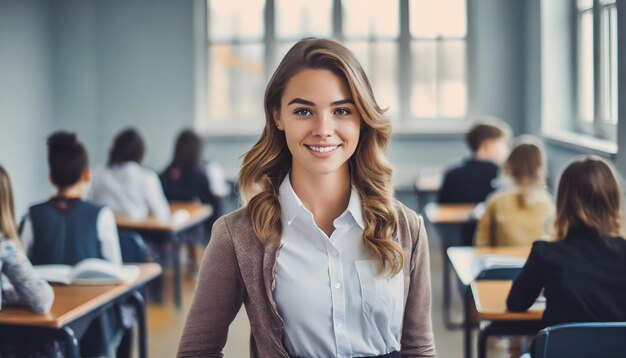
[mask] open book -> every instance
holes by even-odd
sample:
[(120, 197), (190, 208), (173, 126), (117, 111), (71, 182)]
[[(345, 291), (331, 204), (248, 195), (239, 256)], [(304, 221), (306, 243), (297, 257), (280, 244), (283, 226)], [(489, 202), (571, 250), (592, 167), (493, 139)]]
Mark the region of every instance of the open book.
[(100, 285), (130, 283), (138, 278), (140, 271), (138, 267), (132, 265), (120, 266), (105, 260), (93, 258), (89, 258), (81, 261), (74, 266), (64, 265), (42, 265), (34, 266), (35, 271), (39, 277), (49, 282), (68, 284), (91, 285)]

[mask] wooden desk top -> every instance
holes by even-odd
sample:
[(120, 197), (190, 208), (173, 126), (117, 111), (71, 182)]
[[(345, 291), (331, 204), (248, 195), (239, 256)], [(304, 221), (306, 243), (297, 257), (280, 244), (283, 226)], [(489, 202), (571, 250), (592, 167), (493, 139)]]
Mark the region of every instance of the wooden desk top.
[(541, 320), (545, 306), (545, 304), (537, 303), (530, 308), (527, 312), (509, 312), (506, 308), (506, 299), (510, 290), (512, 283), (511, 281), (490, 281), (482, 280), (473, 282), (471, 286), (473, 296), (477, 311), (481, 320), (487, 320), (491, 321), (502, 320), (529, 320), (536, 321)]
[(13, 306), (3, 306), (0, 312), (0, 324), (25, 325), (56, 328), (62, 327), (92, 310), (114, 299), (136, 287), (158, 276), (161, 272), (161, 267), (156, 263), (137, 264), (140, 269), (140, 275), (136, 281), (131, 284), (109, 285), (53, 285), (55, 299), (50, 312), (43, 314), (35, 314), (26, 308)]
[(182, 221), (172, 221), (168, 223), (161, 223), (153, 217), (149, 217), (145, 220), (140, 221), (136, 221), (120, 216), (116, 216), (116, 221), (118, 228), (124, 229), (174, 232), (182, 230), (195, 225), (209, 218), (213, 212), (211, 206), (196, 202), (170, 202), (169, 204), (171, 213), (174, 215), (177, 211), (186, 210), (189, 214), (189, 219)]
[(448, 247), (447, 254), (456, 273), (465, 286), (469, 286), (480, 271), (480, 257), (488, 255), (509, 256), (517, 258), (526, 259), (530, 252), (531, 246), (526, 246), (522, 247)]
[(426, 217), (432, 224), (459, 224), (466, 223), (471, 221), (471, 214), (477, 204), (446, 204), (428, 203), (425, 208)]

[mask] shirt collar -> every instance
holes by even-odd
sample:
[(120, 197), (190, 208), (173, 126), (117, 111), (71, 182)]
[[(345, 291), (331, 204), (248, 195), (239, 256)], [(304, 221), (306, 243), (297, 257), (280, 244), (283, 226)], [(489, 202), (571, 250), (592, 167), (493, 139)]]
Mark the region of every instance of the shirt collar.
[[(298, 197), (290, 183), (290, 176), (288, 173), (280, 186), (279, 191), (279, 200), (281, 207), (281, 217), (284, 224), (291, 225), (296, 216), (301, 213), (305, 213), (311, 214)], [(339, 216), (336, 220), (345, 216), (346, 212), (349, 212), (361, 229), (365, 228), (361, 205), (361, 201), (358, 192), (354, 186), (352, 186), (348, 205), (346, 211)]]

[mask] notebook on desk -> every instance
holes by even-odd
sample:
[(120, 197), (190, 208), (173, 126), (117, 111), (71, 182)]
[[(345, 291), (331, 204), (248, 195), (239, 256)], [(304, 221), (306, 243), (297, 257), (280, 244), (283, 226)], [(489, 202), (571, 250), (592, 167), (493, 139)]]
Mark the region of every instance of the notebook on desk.
[(117, 265), (105, 260), (91, 258), (83, 260), (74, 266), (66, 265), (40, 265), (34, 266), (34, 270), (39, 277), (49, 282), (66, 284), (89, 285), (128, 284), (136, 280), (140, 273), (139, 267), (132, 265)]

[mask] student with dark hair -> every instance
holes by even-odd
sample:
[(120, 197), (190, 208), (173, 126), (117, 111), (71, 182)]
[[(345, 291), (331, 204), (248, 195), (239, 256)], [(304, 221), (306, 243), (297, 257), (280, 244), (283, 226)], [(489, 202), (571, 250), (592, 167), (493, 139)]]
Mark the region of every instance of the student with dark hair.
[(622, 193), (618, 177), (611, 165), (603, 159), (593, 156), (582, 156), (571, 162), (561, 175), (556, 200), (555, 242), (536, 241), (524, 267), (514, 281), (507, 300), (507, 308), (512, 311), (525, 311), (532, 305), (543, 289), (546, 300), (546, 306), (541, 322), (543, 327), (564, 323), (626, 321), (626, 241), (621, 235)]
[(448, 168), (445, 173), (443, 182), (439, 192), (438, 202), (443, 203), (481, 203), (495, 189), (491, 182), (498, 176), (500, 166), (506, 158), (508, 153), (507, 142), (510, 137), (510, 127), (502, 121), (491, 118), (476, 123), (466, 135), (466, 141), (471, 153), (471, 157), (463, 160), (463, 161)]
[(200, 226), (197, 230), (191, 232), (184, 236), (187, 242), (190, 268), (195, 271), (196, 263), (196, 243), (204, 241), (207, 233), (209, 233), (215, 220), (222, 215), (222, 198), (213, 193), (213, 185), (207, 174), (207, 168), (202, 160), (202, 140), (193, 130), (184, 130), (179, 135), (176, 141), (173, 158), (170, 164), (159, 176), (167, 199), (171, 201), (198, 201), (211, 205), (213, 212), (212, 216), (207, 220), (204, 227)]
[(134, 220), (142, 220), (151, 214), (158, 220), (162, 222), (169, 220), (170, 210), (157, 174), (153, 171), (141, 165), (145, 154), (145, 144), (140, 134), (136, 129), (128, 128), (117, 134), (109, 154), (107, 167), (95, 175), (90, 192), (89, 197), (96, 202), (110, 207), (117, 213)]
[[(81, 199), (88, 185), (90, 174), (87, 151), (74, 133), (60, 131), (52, 134), (48, 139), (48, 151), (49, 179), (58, 191), (50, 200), (30, 207), (20, 226), (20, 237), (29, 257), (34, 265), (55, 264), (75, 265), (82, 260), (89, 258), (104, 259), (121, 265), (121, 252), (113, 210)], [(72, 328), (80, 339), (81, 356), (99, 356), (112, 353), (116, 342), (126, 330), (122, 325), (116, 309), (111, 309), (92, 320), (80, 320), (72, 324)]]
[(209, 179), (205, 166), (202, 160), (202, 142), (200, 137), (191, 130), (184, 130), (179, 135), (176, 141), (173, 159), (166, 169), (160, 175), (160, 177), (164, 192), (168, 200), (177, 201), (192, 201), (196, 200), (201, 202), (210, 204), (213, 208), (214, 212), (214, 216), (221, 216), (221, 210), (222, 204), (220, 198), (212, 192), (212, 184)]

